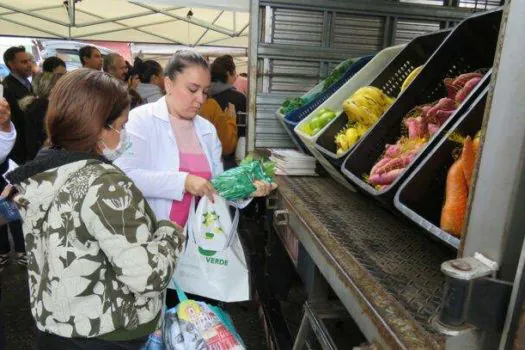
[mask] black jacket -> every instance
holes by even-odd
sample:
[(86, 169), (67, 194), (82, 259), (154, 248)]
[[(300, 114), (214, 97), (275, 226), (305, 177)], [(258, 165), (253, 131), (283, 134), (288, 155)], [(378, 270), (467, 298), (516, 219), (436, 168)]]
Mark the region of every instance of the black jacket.
[(49, 101), (44, 98), (36, 98), (27, 108), (25, 115), (25, 130), (26, 144), (27, 160), (33, 160), (44, 143), (46, 139), (46, 134), (44, 120)]
[(24, 114), (21, 110), (18, 104), (18, 101), (27, 96), (33, 94), (33, 91), (28, 89), (20, 82), (16, 78), (10, 74), (3, 80), (2, 84), (4, 87), (4, 96), (9, 104), (11, 109), (11, 119), (17, 131), (17, 138), (12, 151), (9, 157), (19, 164), (23, 164), (27, 159), (26, 142), (25, 131)]
[(235, 107), (237, 112), (246, 112), (246, 96), (240, 92), (236, 90), (233, 86), (229, 85), (219, 82), (213, 82), (211, 87), (209, 91), (209, 96), (217, 101), (223, 110), (228, 107), (228, 103), (232, 103)]

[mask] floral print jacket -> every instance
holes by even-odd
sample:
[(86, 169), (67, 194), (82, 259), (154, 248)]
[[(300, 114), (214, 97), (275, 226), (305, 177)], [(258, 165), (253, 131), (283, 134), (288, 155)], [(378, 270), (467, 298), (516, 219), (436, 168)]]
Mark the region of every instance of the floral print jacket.
[(28, 273), (32, 314), (40, 330), (65, 337), (98, 337), (120, 331), (131, 331), (151, 322), (155, 327), (164, 303), (164, 294), (174, 270), (176, 259), (181, 250), (182, 236), (170, 222), (158, 222), (141, 193), (124, 173), (104, 159), (85, 154), (62, 151), (47, 150), (34, 161), (17, 169), (7, 176), (11, 182), (17, 184), (21, 195), (16, 199), (20, 205), (27, 251), (29, 255)]

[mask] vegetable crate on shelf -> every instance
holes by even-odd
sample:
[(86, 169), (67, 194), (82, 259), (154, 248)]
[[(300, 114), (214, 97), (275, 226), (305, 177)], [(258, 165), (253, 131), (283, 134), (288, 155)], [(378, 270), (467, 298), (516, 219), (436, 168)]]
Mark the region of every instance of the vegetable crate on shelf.
[[(348, 69), (338, 81), (334, 83), (327, 89), (319, 94), (315, 99), (295, 110), (285, 115), (282, 115), (279, 108), (276, 113), (277, 117), (281, 122), (285, 129), (299, 149), (307, 154), (309, 152), (303, 143), (294, 132), (294, 129), (299, 122), (307, 116), (330, 96), (336, 92), (341, 86), (351, 78), (372, 59), (373, 55), (369, 55), (357, 59)], [(322, 88), (324, 81), (312, 89), (318, 91), (320, 86)], [(312, 95), (312, 90), (306, 94), (310, 96)]]
[[(424, 64), (440, 45), (449, 33), (449, 31), (441, 31), (424, 35), (415, 38), (405, 46), (391, 62), (379, 72), (375, 76), (371, 76), (368, 81), (364, 81), (362, 85), (357, 87), (346, 96), (348, 99), (358, 88), (369, 85), (380, 88), (384, 93), (393, 98), (397, 97), (400, 92), (402, 84), (408, 75), (416, 68)], [(348, 119), (346, 114), (342, 114), (326, 128), (322, 131), (316, 141), (316, 149), (324, 155), (339, 171), (344, 160), (352, 149), (352, 147), (344, 153), (336, 154), (335, 136), (346, 126)]]
[(485, 68), (492, 67), (496, 49), (502, 13), (501, 9), (481, 14), (477, 14), (461, 22), (452, 32), (427, 62), (422, 70), (412, 83), (361, 141), (355, 146), (344, 162), (342, 168), (343, 174), (360, 189), (371, 195), (389, 208), (393, 208), (393, 200), (396, 192), (403, 181), (437, 142), (440, 138), (462, 114), (490, 81), (491, 70), (486, 74), (478, 85), (439, 129), (419, 151), (419, 152), (390, 185), (381, 189), (377, 189), (369, 184), (365, 179), (373, 167), (383, 154), (387, 144), (394, 144), (402, 135), (402, 128), (403, 120), (415, 106), (428, 104), (448, 95), (443, 82), (444, 78), (457, 76), (461, 74)]
[(330, 122), (315, 135), (311, 136), (302, 131), (302, 126), (316, 116), (322, 108), (333, 110), (337, 114), (342, 113), (342, 105), (343, 101), (359, 88), (367, 84), (384, 69), (387, 64), (406, 46), (404, 45), (397, 45), (397, 46), (386, 48), (378, 53), (362, 68), (349, 80), (345, 83), (333, 94), (329, 97), (316, 108), (311, 111), (295, 128), (294, 131), (309, 151), (335, 180), (346, 187), (353, 190), (349, 182), (341, 173), (339, 167), (335, 167), (315, 148), (315, 142), (324, 129), (329, 128)]
[(487, 87), (469, 109), (451, 128), (428, 155), (401, 186), (395, 197), (394, 203), (396, 208), (407, 217), (421, 227), (432, 236), (457, 249), (460, 243), (458, 238), (440, 229), (440, 219), (445, 196), (446, 181), (448, 172), (462, 146), (461, 144), (452, 140), (452, 135), (470, 136), (474, 138), (481, 129), (488, 91)]

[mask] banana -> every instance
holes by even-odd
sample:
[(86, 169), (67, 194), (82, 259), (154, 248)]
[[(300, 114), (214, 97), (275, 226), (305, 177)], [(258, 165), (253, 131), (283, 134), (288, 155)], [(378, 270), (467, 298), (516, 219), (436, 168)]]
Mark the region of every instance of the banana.
[(344, 153), (356, 143), (358, 139), (364, 135), (372, 125), (374, 125), (394, 101), (394, 99), (385, 94), (381, 89), (373, 86), (366, 86), (359, 89), (343, 102), (343, 109), (349, 121), (355, 123), (350, 127), (344, 128), (335, 138), (335, 142), (337, 146), (337, 154)]
[(423, 65), (415, 68), (407, 77), (404, 81), (402, 85), (400, 90), (400, 94), (407, 88), (421, 71), (423, 69)]
[(362, 124), (358, 123), (353, 127), (355, 127), (360, 136), (362, 136), (367, 132), (369, 128), (366, 126)]
[(349, 148), (348, 142), (346, 136), (344, 132), (343, 132), (339, 134), (338, 134), (335, 139), (335, 142), (338, 147), (338, 149), (345, 151)]
[(364, 108), (357, 105), (352, 101), (345, 101), (344, 106), (343, 104), (343, 109), (345, 112), (350, 121), (360, 122), (361, 123), (368, 124), (371, 119), (370, 112), (368, 111)]

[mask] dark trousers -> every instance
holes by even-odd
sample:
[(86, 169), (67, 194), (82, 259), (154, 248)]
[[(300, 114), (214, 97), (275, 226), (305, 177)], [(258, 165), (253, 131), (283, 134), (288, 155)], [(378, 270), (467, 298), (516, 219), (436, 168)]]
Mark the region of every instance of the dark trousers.
[(107, 341), (95, 338), (67, 338), (44, 332), (38, 330), (37, 339), (37, 350), (115, 350), (139, 350), (146, 344), (148, 337), (141, 337), (141, 338), (128, 341)]
[(8, 227), (13, 239), (16, 253), (25, 253), (25, 246), (22, 225), (21, 221), (15, 221), (8, 224), (9, 225), (4, 225), (0, 227), (0, 254), (4, 255), (10, 253), (10, 245), (8, 235)]

